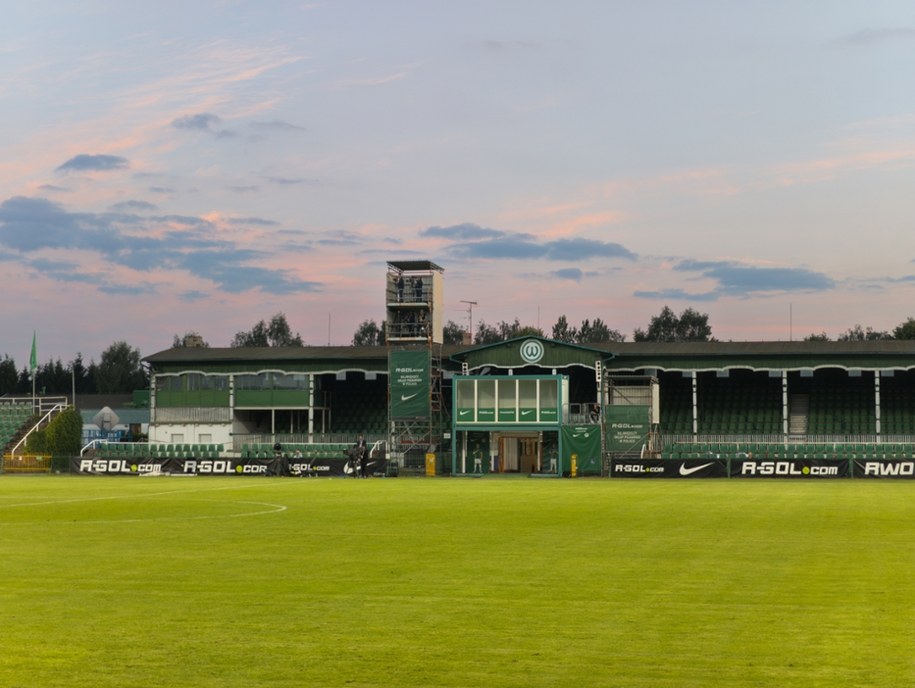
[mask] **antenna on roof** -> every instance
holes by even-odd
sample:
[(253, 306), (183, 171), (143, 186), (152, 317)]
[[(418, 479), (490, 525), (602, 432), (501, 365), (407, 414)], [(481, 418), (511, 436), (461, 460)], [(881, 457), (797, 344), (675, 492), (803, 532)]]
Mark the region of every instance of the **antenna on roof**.
[(462, 303), (468, 304), (469, 320), (469, 328), (468, 332), (469, 336), (469, 342), (467, 343), (473, 344), (473, 318), (472, 314), (473, 306), (479, 303), (475, 301), (461, 300), (461, 304)]
[(789, 302), (789, 341), (793, 341), (793, 303)]

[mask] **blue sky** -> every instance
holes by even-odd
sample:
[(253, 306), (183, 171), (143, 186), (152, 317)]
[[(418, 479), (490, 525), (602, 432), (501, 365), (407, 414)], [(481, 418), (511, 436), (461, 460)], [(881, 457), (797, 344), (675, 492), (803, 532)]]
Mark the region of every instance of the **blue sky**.
[(196, 330), (217, 347), (280, 310), (308, 344), (347, 344), (360, 321), (382, 319), (386, 261), (425, 258), (445, 267), (446, 319), (467, 323), (466, 301), (476, 301), (474, 321), (514, 320), (548, 329), (564, 313), (572, 324), (597, 317), (629, 336), (665, 306), (706, 312), (718, 339), (776, 340), (824, 331), (834, 337), (856, 324), (889, 330), (915, 314), (915, 243), (911, 231), (915, 177), (915, 6), (905, 2), (647, 2), (431, 1), (68, 3), (6, 3), (0, 43), (0, 266), (4, 295), (0, 351), (26, 365), (33, 330), (38, 332), (39, 359), (97, 358), (113, 341), (125, 340), (147, 355), (168, 347), (174, 335)]

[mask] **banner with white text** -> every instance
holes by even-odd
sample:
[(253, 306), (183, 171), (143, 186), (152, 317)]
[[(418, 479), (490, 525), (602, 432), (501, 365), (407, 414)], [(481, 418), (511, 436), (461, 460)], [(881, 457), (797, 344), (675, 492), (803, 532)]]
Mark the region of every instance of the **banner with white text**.
[(639, 452), (647, 444), (650, 427), (650, 406), (636, 406), (606, 405), (604, 409), (606, 444), (606, 449), (611, 452)]
[(391, 351), (389, 357), (389, 381), (391, 419), (405, 419), (428, 418), (430, 414), (430, 372), (431, 366), (430, 353), (426, 351)]
[(610, 468), (610, 476), (624, 478), (724, 478), (728, 476), (727, 459), (696, 460), (692, 459), (686, 460), (619, 458), (614, 457), (611, 461)]
[(911, 460), (870, 460), (856, 459), (854, 462), (854, 477), (859, 478), (882, 478), (911, 479), (915, 478), (915, 461)]
[[(135, 476), (175, 475), (196, 476), (219, 475), (228, 476), (355, 477), (362, 468), (346, 457), (305, 460), (285, 457), (197, 459), (183, 458), (83, 458), (77, 457), (70, 460), (70, 472), (74, 474), (116, 476), (120, 475)], [(365, 474), (369, 476), (384, 476), (387, 468), (386, 458), (369, 458), (365, 465)]]
[(800, 479), (845, 478), (850, 477), (850, 470), (849, 461), (842, 459), (791, 459), (769, 460), (745, 459), (730, 459), (730, 476), (740, 478), (781, 478)]
[(280, 458), (228, 458), (206, 459), (181, 458), (87, 458), (76, 457), (70, 460), (70, 473), (96, 475), (137, 475), (141, 476), (164, 475), (255, 475), (264, 476), (285, 474), (284, 460)]

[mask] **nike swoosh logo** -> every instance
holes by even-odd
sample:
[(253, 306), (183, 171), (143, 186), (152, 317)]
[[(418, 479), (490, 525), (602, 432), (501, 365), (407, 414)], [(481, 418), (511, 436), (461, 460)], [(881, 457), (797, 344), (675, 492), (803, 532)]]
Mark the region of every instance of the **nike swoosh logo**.
[(417, 396), (420, 393), (415, 393), (411, 395), (406, 395), (402, 394), (401, 397), (401, 401), (407, 401)]
[(714, 464), (714, 462), (709, 462), (701, 465), (688, 468), (683, 464), (680, 465), (679, 472), (681, 476), (687, 476), (702, 470)]
[(472, 413), (472, 409), (468, 409), (464, 410), (459, 410), (459, 415), (462, 416)]
[(534, 413), (534, 409), (522, 409), (521, 411), (521, 415), (528, 415)]

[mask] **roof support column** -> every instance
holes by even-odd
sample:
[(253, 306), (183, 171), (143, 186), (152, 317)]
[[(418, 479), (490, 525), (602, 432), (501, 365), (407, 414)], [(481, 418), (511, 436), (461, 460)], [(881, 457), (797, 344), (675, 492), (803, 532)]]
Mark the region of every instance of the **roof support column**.
[(309, 375), (309, 389), (308, 412), (308, 426), (307, 424), (308, 442), (310, 443), (314, 441), (314, 431), (315, 393), (316, 377), (313, 373)]
[(875, 432), (878, 442), (880, 441), (881, 431), (881, 400), (880, 371), (875, 369), (874, 374), (875, 411)]
[(782, 433), (786, 441), (789, 433), (789, 404), (788, 381), (788, 374), (787, 370), (782, 370), (782, 422), (783, 428)]

